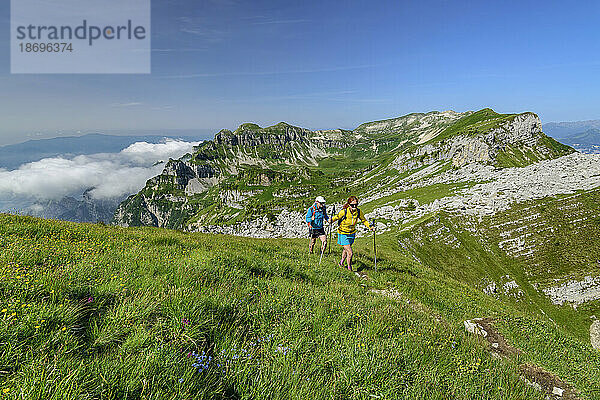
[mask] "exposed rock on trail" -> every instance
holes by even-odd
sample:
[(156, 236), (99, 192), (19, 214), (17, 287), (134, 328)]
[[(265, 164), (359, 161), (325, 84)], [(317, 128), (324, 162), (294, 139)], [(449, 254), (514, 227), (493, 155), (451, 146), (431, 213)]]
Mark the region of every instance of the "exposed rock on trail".
[(486, 330), (478, 323), (481, 319), (474, 319), (472, 320), (468, 320), (464, 321), (464, 326), (466, 331), (472, 334), (483, 336), (485, 339), (488, 335), (488, 334)]
[[(580, 400), (575, 389), (555, 375), (538, 366), (531, 364), (523, 364), (519, 366), (519, 372), (525, 381), (530, 385), (546, 394), (547, 398), (554, 399)], [(469, 332), (484, 337), (490, 346), (490, 351), (492, 355), (498, 358), (507, 358), (524, 353), (521, 350), (511, 346), (493, 325), (493, 319), (489, 318), (477, 318), (470, 320), (464, 321), (465, 329)]]
[(470, 333), (483, 336), (489, 344), (491, 353), (499, 357), (506, 357), (522, 353), (520, 350), (508, 344), (506, 340), (496, 329), (492, 324), (492, 318), (477, 318), (470, 320), (464, 321), (465, 329)]
[(570, 385), (561, 380), (559, 377), (537, 366), (530, 364), (523, 364), (519, 367), (519, 371), (528, 381), (539, 385), (542, 391), (548, 395), (548, 398), (554, 399), (579, 400), (576, 390)]

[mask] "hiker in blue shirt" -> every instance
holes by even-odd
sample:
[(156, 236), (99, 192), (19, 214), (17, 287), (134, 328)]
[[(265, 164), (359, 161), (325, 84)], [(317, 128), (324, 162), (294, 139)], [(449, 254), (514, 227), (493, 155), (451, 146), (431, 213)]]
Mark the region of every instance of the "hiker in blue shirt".
[(325, 250), (327, 242), (327, 237), (324, 228), (324, 221), (329, 219), (328, 218), (325, 205), (326, 201), (322, 196), (318, 196), (312, 206), (308, 208), (306, 215), (306, 221), (308, 225), (310, 241), (309, 246), (309, 252), (313, 254), (313, 248), (317, 238), (321, 239), (321, 251)]

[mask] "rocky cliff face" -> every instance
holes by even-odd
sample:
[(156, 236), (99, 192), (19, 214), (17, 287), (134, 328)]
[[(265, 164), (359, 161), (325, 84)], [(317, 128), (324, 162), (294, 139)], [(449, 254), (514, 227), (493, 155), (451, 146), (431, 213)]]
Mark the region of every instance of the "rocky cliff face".
[(538, 116), (532, 113), (526, 113), (515, 116), (512, 120), (504, 122), (498, 127), (491, 130), (485, 137), (486, 142), (494, 144), (495, 143), (514, 145), (518, 144), (526, 146), (533, 147), (537, 145), (542, 133), (542, 125)]
[[(555, 142), (559, 150), (547, 145), (546, 141), (554, 141), (542, 133), (542, 125), (538, 116), (532, 113), (524, 113), (500, 122), (493, 128), (488, 130), (478, 129), (490, 123), (493, 119), (484, 120), (469, 126), (469, 130), (464, 130), (448, 138), (438, 140), (434, 137), (424, 145), (402, 154), (397, 157), (393, 164), (400, 172), (439, 162), (450, 161), (453, 167), (459, 168), (472, 163), (482, 163), (500, 166), (514, 166), (501, 164), (512, 161), (515, 166), (524, 166), (531, 163), (569, 153), (566, 147)], [(523, 157), (516, 159), (514, 152), (515, 148)]]
[(254, 147), (264, 145), (282, 147), (293, 141), (300, 142), (308, 141), (311, 133), (310, 131), (302, 128), (296, 127), (284, 123), (280, 123), (271, 128), (279, 128), (276, 130), (274, 129), (264, 130), (253, 124), (244, 124), (237, 129), (234, 133), (228, 130), (222, 130), (215, 135), (214, 142), (217, 145), (224, 145), (228, 147), (240, 146), (247, 147)]
[[(152, 226), (168, 228), (177, 228), (177, 223), (179, 222), (181, 214), (191, 210), (191, 208), (186, 197), (182, 196), (176, 196), (169, 194), (159, 194), (153, 195), (140, 194), (129, 197), (129, 199), (120, 204), (115, 213), (114, 219), (120, 226)], [(131, 210), (134, 206), (134, 211)]]
[(451, 110), (449, 111), (439, 112), (435, 111), (427, 113), (414, 113), (402, 117), (365, 123), (360, 125), (355, 129), (355, 133), (360, 136), (372, 138), (387, 134), (394, 134), (403, 136), (406, 139), (413, 139), (416, 144), (423, 143), (433, 138), (442, 132), (453, 123), (473, 113), (471, 112), (459, 113)]
[(148, 181), (147, 185), (154, 190), (158, 190), (164, 184), (173, 184), (175, 189), (179, 190), (183, 190), (186, 195), (192, 195), (197, 193), (201, 193), (218, 183), (221, 172), (210, 165), (201, 165), (193, 164), (187, 161), (179, 160), (170, 160), (166, 165), (162, 174)]
[[(269, 128), (261, 128), (254, 124), (243, 124), (234, 132), (227, 130), (222, 130), (216, 134), (213, 141), (216, 146), (250, 148), (262, 146), (268, 146), (273, 149), (285, 149), (292, 143), (308, 145), (312, 145), (324, 148), (328, 148), (332, 147), (343, 148), (349, 146), (348, 138), (343, 138), (343, 130), (321, 131), (314, 132), (304, 128), (296, 127), (282, 122)], [(346, 132), (351, 134), (351, 130)]]

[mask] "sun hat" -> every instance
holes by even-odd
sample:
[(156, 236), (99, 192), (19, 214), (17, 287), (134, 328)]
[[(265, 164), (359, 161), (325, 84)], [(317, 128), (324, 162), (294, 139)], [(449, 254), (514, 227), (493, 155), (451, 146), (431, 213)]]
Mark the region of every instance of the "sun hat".
[(315, 199), (315, 202), (318, 202), (323, 204), (327, 202), (326, 201), (324, 198), (325, 197), (319, 196)]

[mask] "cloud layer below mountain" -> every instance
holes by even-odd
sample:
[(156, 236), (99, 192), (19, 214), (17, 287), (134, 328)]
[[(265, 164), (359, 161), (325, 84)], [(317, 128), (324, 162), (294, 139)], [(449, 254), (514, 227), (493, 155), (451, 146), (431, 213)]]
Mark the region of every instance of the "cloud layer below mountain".
[(23, 165), (12, 171), (0, 169), (0, 198), (6, 201), (21, 198), (44, 200), (60, 199), (65, 196), (77, 196), (90, 188), (94, 188), (90, 193), (93, 198), (102, 199), (124, 196), (139, 191), (150, 177), (159, 175), (165, 164), (155, 164), (159, 161), (166, 161), (170, 158), (178, 158), (191, 151), (201, 142), (189, 142), (167, 139), (163, 142), (155, 144), (144, 142), (137, 142), (117, 153), (103, 153), (78, 156), (70, 158), (63, 157), (49, 158)]

